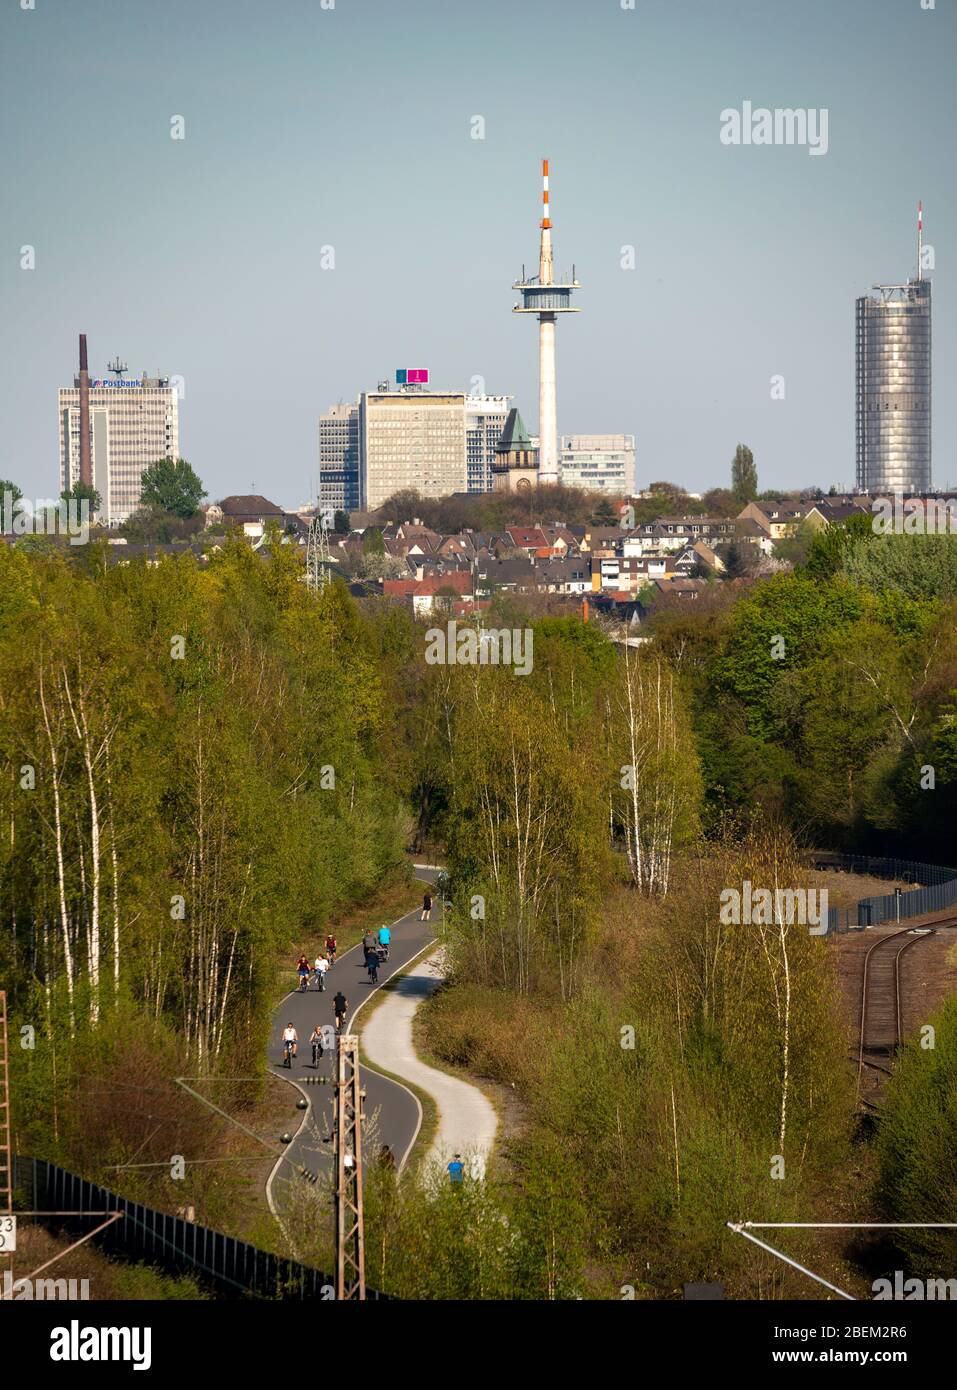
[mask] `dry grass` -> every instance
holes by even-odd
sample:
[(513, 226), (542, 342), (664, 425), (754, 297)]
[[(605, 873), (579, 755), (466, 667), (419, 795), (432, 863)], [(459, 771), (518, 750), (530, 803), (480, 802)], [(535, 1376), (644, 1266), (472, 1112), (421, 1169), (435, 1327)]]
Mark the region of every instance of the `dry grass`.
[[(211, 1296), (189, 1277), (173, 1277), (147, 1265), (119, 1263), (89, 1243), (64, 1255), (37, 1275), (37, 1280), (76, 1281), (76, 1295), (81, 1298), (85, 1292), (90, 1301), (115, 1300), (202, 1300)], [(18, 1224), (18, 1249), (12, 1260), (12, 1272), (14, 1279), (30, 1275), (65, 1250), (82, 1235), (48, 1231), (28, 1218), (21, 1218)], [(0, 1279), (11, 1264), (11, 1257), (0, 1257)], [(49, 1289), (55, 1294), (72, 1292), (67, 1284), (66, 1289)], [(91, 1219), (88, 1225), (92, 1228), (96, 1223)]]

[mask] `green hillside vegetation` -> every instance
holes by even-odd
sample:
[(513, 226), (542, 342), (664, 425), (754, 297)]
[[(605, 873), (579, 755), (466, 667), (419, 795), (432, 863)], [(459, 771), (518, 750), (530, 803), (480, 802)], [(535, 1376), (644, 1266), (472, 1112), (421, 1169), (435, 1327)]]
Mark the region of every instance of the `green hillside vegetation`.
[[(807, 1284), (727, 1230), (728, 1220), (799, 1220), (842, 1201), (869, 1216), (877, 1200), (863, 1184), (851, 1197), (834, 1176), (853, 1169), (854, 1102), (830, 948), (803, 927), (732, 926), (718, 919), (721, 889), (744, 880), (788, 887), (802, 882), (802, 846), (903, 850), (947, 862), (957, 810), (957, 605), (922, 538), (891, 538), (892, 563), (879, 566), (880, 540), (853, 527), (811, 541), (805, 566), (738, 589), (718, 585), (693, 604), (656, 613), (641, 651), (618, 648), (577, 616), (525, 619), (520, 595), (497, 610), (534, 631), (534, 669), (427, 664), (423, 626), (401, 605), (352, 600), (341, 583), (312, 595), (290, 548), (256, 554), (235, 538), (201, 570), (190, 556), (109, 567), (97, 545), (58, 555), (41, 546), (0, 548), (0, 971), (12, 1008), (13, 1070), (19, 1148), (161, 1204), (170, 1194), (111, 1166), (196, 1151), (215, 1152), (222, 1128), (170, 1084), (173, 1076), (261, 1077), (278, 969), (291, 950), (403, 875), (409, 844), (439, 846), (447, 855), (454, 902), (444, 929), (452, 981), (424, 1010), (430, 1051), (512, 1090), (526, 1118), (483, 1184), (466, 1193), (369, 1174), (368, 1281), (404, 1297), (550, 1298), (675, 1296), (684, 1280), (721, 1279), (734, 1296), (810, 1296)], [(952, 1012), (944, 1011), (932, 1059), (906, 1054), (895, 1086), (881, 1156), (881, 1204), (896, 1212), (938, 1201), (933, 1156), (953, 1148), (948, 1096), (955, 1046)], [(228, 1219), (227, 1181), (210, 1166), (195, 1193), (207, 1218)], [(791, 1247), (848, 1278), (840, 1253), (806, 1235)]]

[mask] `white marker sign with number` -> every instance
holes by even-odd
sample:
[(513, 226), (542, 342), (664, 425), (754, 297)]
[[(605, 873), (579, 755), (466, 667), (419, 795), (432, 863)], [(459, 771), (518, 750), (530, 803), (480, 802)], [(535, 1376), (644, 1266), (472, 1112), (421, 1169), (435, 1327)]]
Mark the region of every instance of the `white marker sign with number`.
[(16, 1239), (17, 1235), (17, 1218), (13, 1215), (0, 1215), (0, 1252), (5, 1253), (15, 1252), (17, 1247)]

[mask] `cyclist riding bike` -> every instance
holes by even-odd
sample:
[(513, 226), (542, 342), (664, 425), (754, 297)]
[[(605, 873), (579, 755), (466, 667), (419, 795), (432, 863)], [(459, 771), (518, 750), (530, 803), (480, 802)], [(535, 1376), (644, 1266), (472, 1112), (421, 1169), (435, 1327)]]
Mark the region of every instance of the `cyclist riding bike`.
[(328, 933), (325, 943), (327, 959), (331, 969), (334, 966), (336, 957), (337, 947), (336, 936)]
[(325, 986), (325, 976), (329, 966), (327, 960), (321, 955), (316, 958), (314, 969), (314, 977), (319, 991), (323, 993)]
[(310, 972), (310, 966), (306, 957), (303, 954), (299, 959), (297, 966), (299, 981), (299, 987), (300, 991), (305, 991), (308, 985), (308, 979)]
[(310, 1041), (312, 1049), (312, 1055), (313, 1067), (317, 1067), (319, 1061), (323, 1055), (323, 1045), (321, 1027), (316, 1024), (310, 1037)]
[(298, 1035), (294, 1025), (290, 1022), (283, 1031), (282, 1037), (283, 1041), (283, 1065), (287, 1067), (291, 1067), (291, 1059), (297, 1055)]
[(348, 1001), (340, 990), (334, 997), (334, 1008), (337, 1031), (341, 1031), (343, 1027), (348, 1007)]
[(379, 929), (378, 938), (380, 959), (384, 961), (388, 960), (391, 937), (391, 933), (390, 929), (386, 924)]

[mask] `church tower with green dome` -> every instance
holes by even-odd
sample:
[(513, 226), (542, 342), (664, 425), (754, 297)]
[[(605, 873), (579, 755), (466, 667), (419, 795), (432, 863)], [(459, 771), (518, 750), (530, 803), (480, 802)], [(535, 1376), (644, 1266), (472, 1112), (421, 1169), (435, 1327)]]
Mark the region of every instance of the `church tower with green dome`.
[(509, 411), (504, 428), (496, 449), (496, 458), (492, 467), (494, 492), (515, 493), (526, 493), (537, 486), (539, 473), (539, 462), (538, 451), (533, 447), (517, 407)]

